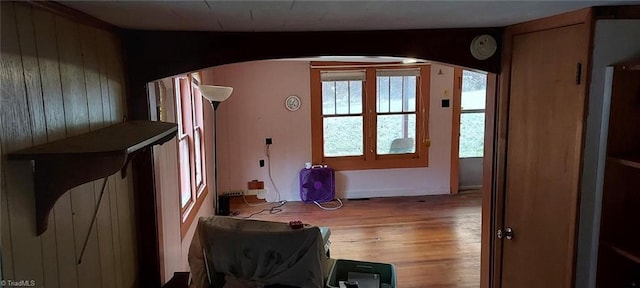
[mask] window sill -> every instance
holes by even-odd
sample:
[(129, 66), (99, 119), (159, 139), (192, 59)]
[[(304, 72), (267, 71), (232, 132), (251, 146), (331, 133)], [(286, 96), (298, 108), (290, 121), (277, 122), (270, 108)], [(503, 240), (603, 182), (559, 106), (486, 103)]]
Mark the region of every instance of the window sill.
[(205, 185), (200, 195), (195, 202), (191, 208), (187, 210), (186, 220), (183, 213), (183, 215), (181, 215), (181, 219), (185, 219), (184, 221), (181, 221), (180, 229), (181, 231), (181, 239), (184, 237), (191, 226), (202, 205), (208, 194), (208, 190), (206, 185)]
[(371, 160), (365, 160), (360, 157), (327, 158), (319, 161), (314, 161), (314, 163), (322, 162), (320, 164), (327, 165), (336, 171), (357, 170), (382, 169), (405, 168), (424, 168), (428, 167), (428, 161), (426, 157), (422, 158), (397, 157), (401, 155), (387, 155), (383, 159)]

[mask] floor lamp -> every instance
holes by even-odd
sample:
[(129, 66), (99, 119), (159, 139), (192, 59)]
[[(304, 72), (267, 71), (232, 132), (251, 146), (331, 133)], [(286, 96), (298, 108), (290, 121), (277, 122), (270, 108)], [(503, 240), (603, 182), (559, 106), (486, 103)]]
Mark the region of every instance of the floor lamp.
[(214, 150), (213, 148), (214, 156), (214, 163), (215, 191), (214, 196), (215, 202), (214, 215), (220, 215), (221, 213), (219, 203), (218, 180), (218, 169), (217, 146), (217, 119), (216, 112), (219, 104), (229, 98), (233, 90), (232, 87), (219, 86), (205, 85), (199, 85), (200, 93), (201, 91), (202, 96), (210, 102), (213, 109), (214, 123)]

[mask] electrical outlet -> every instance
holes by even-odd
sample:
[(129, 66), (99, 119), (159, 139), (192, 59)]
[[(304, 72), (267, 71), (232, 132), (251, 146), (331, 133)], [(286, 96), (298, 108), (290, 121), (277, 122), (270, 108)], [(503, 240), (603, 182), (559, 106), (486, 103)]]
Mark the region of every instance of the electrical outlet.
[(265, 141), (266, 145), (270, 145), (273, 144), (272, 138), (266, 138)]
[[(254, 195), (258, 196), (259, 195), (266, 194), (267, 189), (247, 189), (244, 195), (250, 196), (248, 195)], [(262, 199), (264, 198), (259, 198)]]
[(222, 195), (229, 197), (241, 196), (244, 195), (244, 191), (230, 191), (225, 193)]
[(265, 160), (261, 159), (260, 161), (259, 159), (259, 165), (260, 167), (264, 167), (265, 165)]

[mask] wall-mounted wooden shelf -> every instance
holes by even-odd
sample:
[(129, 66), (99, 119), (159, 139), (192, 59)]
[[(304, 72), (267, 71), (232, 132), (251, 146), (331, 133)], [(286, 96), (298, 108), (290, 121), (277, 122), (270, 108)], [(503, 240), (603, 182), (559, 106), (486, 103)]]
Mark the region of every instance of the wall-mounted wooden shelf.
[(82, 184), (111, 175), (121, 170), (123, 179), (125, 177), (127, 164), (137, 152), (144, 148), (165, 142), (174, 137), (177, 131), (177, 124), (172, 123), (149, 121), (130, 121), (87, 133), (8, 154), (8, 158), (12, 160), (34, 160), (35, 175), (36, 223), (37, 235), (41, 235), (47, 229), (48, 215), (58, 198), (68, 190)]

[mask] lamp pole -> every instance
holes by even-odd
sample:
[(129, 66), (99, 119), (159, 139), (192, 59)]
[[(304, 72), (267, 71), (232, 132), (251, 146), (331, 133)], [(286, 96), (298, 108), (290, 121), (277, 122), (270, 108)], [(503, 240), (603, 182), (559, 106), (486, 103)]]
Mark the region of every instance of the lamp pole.
[(214, 142), (214, 150), (213, 148), (214, 156), (214, 179), (215, 183), (214, 187), (215, 189), (214, 194), (215, 199), (214, 215), (221, 215), (219, 200), (218, 169), (217, 146), (217, 109), (220, 103), (224, 101), (229, 98), (234, 88), (225, 86), (203, 85), (198, 85), (202, 96), (210, 102), (213, 109), (214, 127), (214, 132), (213, 136)]
[(215, 101), (210, 101), (211, 105), (213, 109), (214, 127), (214, 150), (213, 148), (214, 156), (214, 182), (215, 180), (214, 189), (215, 187), (214, 196), (215, 203), (214, 212), (215, 215), (220, 215), (219, 205), (218, 182), (218, 169), (217, 146), (217, 108), (221, 102)]

